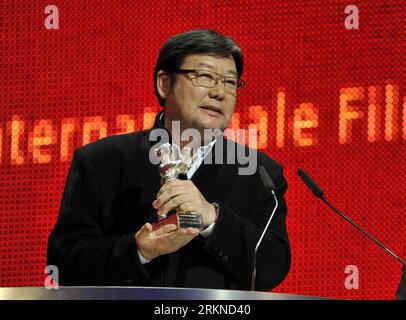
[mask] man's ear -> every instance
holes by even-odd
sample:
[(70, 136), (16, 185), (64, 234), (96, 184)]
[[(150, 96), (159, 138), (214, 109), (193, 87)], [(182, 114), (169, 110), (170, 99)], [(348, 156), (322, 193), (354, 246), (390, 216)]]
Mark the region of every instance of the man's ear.
[(169, 93), (170, 87), (170, 79), (168, 73), (162, 70), (159, 70), (157, 76), (157, 86), (158, 92), (160, 96), (162, 99), (166, 99)]

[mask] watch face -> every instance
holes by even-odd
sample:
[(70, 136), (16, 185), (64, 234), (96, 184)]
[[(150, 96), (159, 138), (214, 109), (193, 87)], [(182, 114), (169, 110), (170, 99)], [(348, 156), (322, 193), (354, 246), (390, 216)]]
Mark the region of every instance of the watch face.
[(212, 203), (212, 204), (215, 208), (216, 212), (216, 217), (219, 213), (219, 205), (216, 203)]

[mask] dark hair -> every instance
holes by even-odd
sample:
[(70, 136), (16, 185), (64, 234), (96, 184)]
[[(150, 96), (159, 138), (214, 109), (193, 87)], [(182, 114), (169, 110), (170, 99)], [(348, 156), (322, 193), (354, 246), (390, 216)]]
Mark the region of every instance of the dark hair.
[(232, 39), (213, 30), (192, 30), (187, 32), (173, 36), (164, 44), (160, 51), (154, 73), (154, 81), (155, 93), (161, 106), (164, 106), (165, 100), (161, 98), (157, 89), (157, 77), (158, 71), (163, 70), (169, 73), (171, 83), (171, 87), (173, 87), (175, 80), (175, 76), (174, 71), (180, 68), (187, 56), (194, 54), (212, 54), (217, 56), (226, 57), (232, 56), (234, 60), (239, 78), (240, 78), (243, 72), (243, 57), (240, 48)]

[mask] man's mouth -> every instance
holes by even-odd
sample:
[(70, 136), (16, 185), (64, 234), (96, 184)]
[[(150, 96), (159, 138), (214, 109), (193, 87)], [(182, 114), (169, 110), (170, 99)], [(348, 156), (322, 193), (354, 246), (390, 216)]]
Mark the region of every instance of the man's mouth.
[(222, 115), (223, 114), (220, 108), (219, 108), (212, 106), (202, 106), (199, 108), (201, 108), (211, 111), (215, 112)]

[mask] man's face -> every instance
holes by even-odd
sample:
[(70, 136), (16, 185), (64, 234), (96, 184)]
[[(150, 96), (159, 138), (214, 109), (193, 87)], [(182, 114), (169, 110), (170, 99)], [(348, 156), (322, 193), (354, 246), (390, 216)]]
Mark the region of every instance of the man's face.
[[(227, 128), (233, 114), (236, 102), (236, 97), (224, 91), (224, 86), (221, 80), (217, 82), (217, 85), (213, 88), (200, 87), (193, 84), (191, 78), (195, 76), (192, 74), (177, 74), (175, 85), (166, 97), (165, 115), (166, 119), (166, 125), (171, 125), (171, 121), (177, 120), (180, 121), (182, 131), (188, 128), (194, 128), (202, 132), (205, 129), (219, 129), (223, 130)], [(237, 77), (237, 72), (234, 60), (231, 56), (227, 58), (205, 54), (195, 54), (187, 57), (179, 69), (189, 69), (208, 70), (227, 77)], [(209, 110), (210, 107), (218, 111)]]

